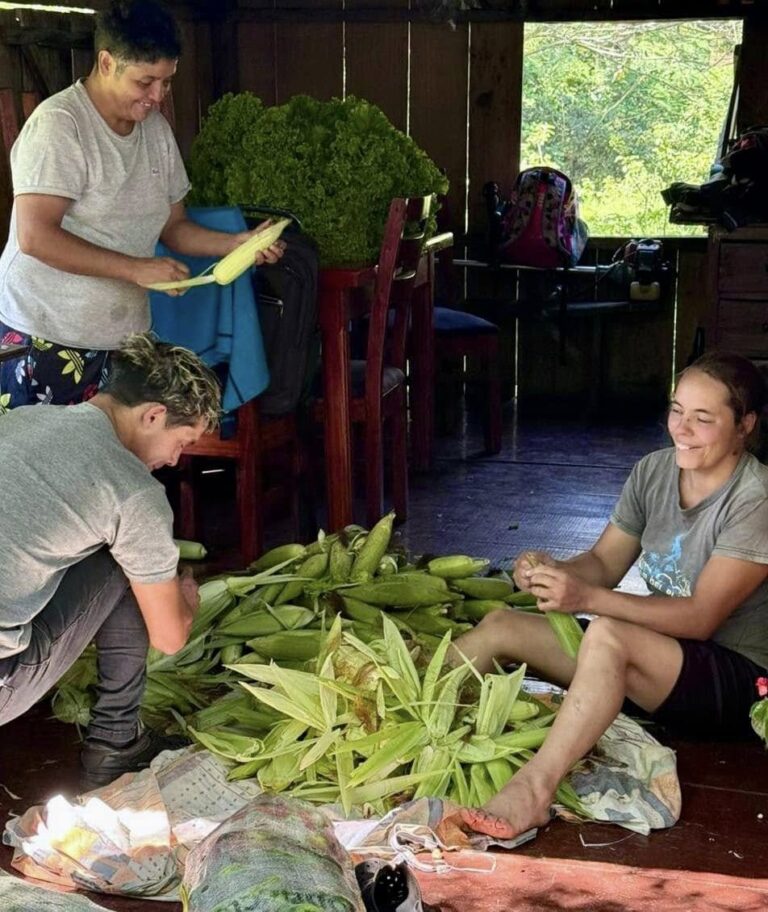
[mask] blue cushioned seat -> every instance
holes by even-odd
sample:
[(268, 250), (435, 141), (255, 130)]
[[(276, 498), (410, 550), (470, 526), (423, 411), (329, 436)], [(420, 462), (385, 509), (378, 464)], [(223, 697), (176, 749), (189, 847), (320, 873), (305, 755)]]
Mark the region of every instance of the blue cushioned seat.
[(434, 310), (433, 326), (436, 333), (445, 334), (482, 335), (498, 332), (498, 327), (493, 323), (475, 315), (463, 311), (437, 306)]

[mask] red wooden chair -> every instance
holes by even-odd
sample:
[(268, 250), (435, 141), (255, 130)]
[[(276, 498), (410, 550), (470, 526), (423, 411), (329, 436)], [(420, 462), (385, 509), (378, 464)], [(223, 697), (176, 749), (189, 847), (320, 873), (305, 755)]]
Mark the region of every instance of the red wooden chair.
[(179, 464), (181, 471), (177, 526), (180, 537), (195, 540), (199, 538), (200, 526), (198, 504), (199, 488), (197, 474), (204, 466), (197, 457), (235, 461), (235, 502), (239, 524), (241, 557), (245, 565), (250, 564), (263, 550), (264, 540), (263, 517), (273, 503), (276, 488), (266, 489), (263, 482), (266, 457), (283, 449), (289, 454), (281, 458), (289, 468), (283, 479), (290, 492), (294, 531), (299, 529), (299, 494), (302, 469), (302, 454), (295, 413), (267, 417), (261, 416), (257, 398), (244, 404), (236, 412), (236, 427), (231, 437), (222, 437), (220, 431), (204, 434), (197, 443), (185, 449)]
[[(461, 385), (475, 380), (485, 385), (484, 439), (486, 452), (492, 455), (500, 452), (502, 444), (502, 407), (499, 326), (463, 309), (461, 302), (449, 307), (435, 306), (433, 319), (436, 378), (438, 386), (445, 386), (456, 395), (456, 379)], [(449, 296), (458, 284), (454, 275), (453, 254), (451, 248), (438, 252), (438, 267), (441, 273), (442, 285)], [(458, 375), (454, 368), (459, 365)]]
[[(351, 360), (351, 386), (350, 415), (352, 423), (361, 427), (364, 441), (366, 521), (370, 527), (383, 514), (384, 462), (384, 427), (388, 424), (391, 434), (391, 473), (393, 506), (399, 523), (406, 519), (408, 506), (407, 420), (406, 389), (406, 344), (409, 326), (411, 298), (431, 204), (431, 196), (408, 199), (396, 198), (391, 203), (381, 246), (371, 307), (369, 311), (365, 360)], [(321, 398), (314, 404), (315, 421), (322, 422), (325, 410), (325, 401)]]

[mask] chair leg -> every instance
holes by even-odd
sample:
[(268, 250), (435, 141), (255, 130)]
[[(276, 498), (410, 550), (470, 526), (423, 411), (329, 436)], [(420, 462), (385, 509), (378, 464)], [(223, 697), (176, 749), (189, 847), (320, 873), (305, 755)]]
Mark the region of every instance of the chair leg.
[(405, 388), (401, 387), (393, 395), (397, 396), (396, 403), (396, 412), (391, 416), (392, 434), (392, 495), (393, 505), (398, 523), (404, 522), (407, 518), (408, 512), (408, 467), (407, 444), (407, 416), (405, 396)]
[(367, 414), (365, 424), (365, 480), (366, 502), (366, 520), (369, 528), (375, 524), (383, 513), (383, 445), (382, 436), (382, 415), (380, 411), (377, 415)]
[(494, 339), (495, 344), (490, 346), (489, 356), (487, 360), (488, 392), (488, 408), (485, 432), (485, 443), (487, 452), (492, 455), (500, 452), (502, 445), (502, 414), (501, 385), (498, 340)]
[(177, 519), (178, 536), (183, 539), (196, 540), (198, 536), (198, 521), (197, 500), (194, 482), (194, 458), (189, 456), (182, 456), (179, 462), (179, 515)]
[(244, 565), (249, 565), (263, 552), (263, 527), (261, 511), (263, 502), (262, 493), (262, 469), (259, 453), (245, 454), (237, 460), (236, 477), (236, 496), (241, 542), (241, 554)]

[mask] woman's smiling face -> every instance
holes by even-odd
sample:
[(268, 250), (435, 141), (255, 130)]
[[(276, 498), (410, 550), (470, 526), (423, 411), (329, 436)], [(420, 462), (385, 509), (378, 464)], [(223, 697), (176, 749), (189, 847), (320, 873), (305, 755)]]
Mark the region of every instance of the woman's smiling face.
[(153, 110), (157, 110), (170, 88), (172, 78), (176, 73), (177, 60), (162, 59), (154, 63), (140, 62), (122, 62), (113, 57), (106, 51), (102, 51), (100, 63), (108, 78), (109, 102), (108, 120), (113, 128), (117, 125), (119, 132), (124, 132), (134, 124), (142, 122)]
[(667, 424), (668, 430), (676, 449), (677, 464), (682, 469), (706, 470), (721, 466), (726, 460), (732, 460), (743, 452), (754, 414), (748, 415), (738, 425), (730, 402), (729, 391), (725, 384), (700, 370), (690, 369), (680, 378), (670, 405)]

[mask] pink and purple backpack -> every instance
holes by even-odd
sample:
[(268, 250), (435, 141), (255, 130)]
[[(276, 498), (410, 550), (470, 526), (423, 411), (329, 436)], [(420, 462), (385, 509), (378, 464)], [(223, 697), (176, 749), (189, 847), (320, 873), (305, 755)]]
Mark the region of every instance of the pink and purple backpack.
[(578, 204), (571, 180), (563, 173), (553, 168), (538, 166), (521, 171), (516, 180), (510, 199), (502, 208), (500, 222), (500, 242), (496, 253), (501, 261), (542, 268), (567, 267), (577, 263), (586, 245), (588, 234), (587, 226), (578, 216)]

